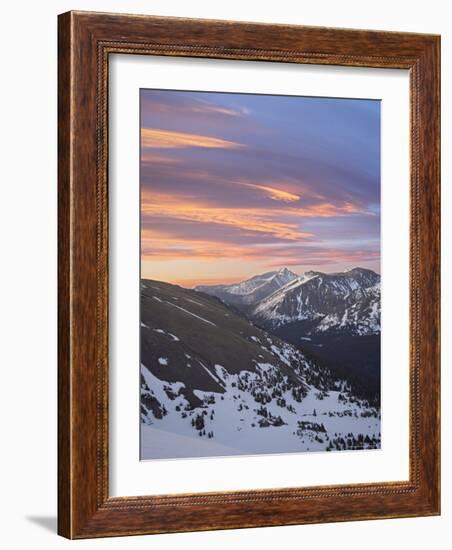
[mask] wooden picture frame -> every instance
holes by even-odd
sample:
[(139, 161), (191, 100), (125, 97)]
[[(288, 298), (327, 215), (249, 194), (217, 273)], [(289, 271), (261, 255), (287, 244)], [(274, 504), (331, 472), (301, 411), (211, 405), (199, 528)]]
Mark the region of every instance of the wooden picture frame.
[[(440, 37), (432, 35), (215, 21), (82, 12), (70, 12), (59, 16), (58, 174), (59, 243), (58, 390), (58, 533), (69, 538), (81, 538), (387, 518), (436, 515), (440, 513), (440, 419), (439, 325), (440, 303), (440, 123)], [(411, 118), (410, 251), (410, 433), (409, 481), (215, 493), (133, 497), (109, 497), (108, 484), (108, 106), (107, 100), (109, 55), (114, 53), (198, 57), (382, 68), (409, 69)]]

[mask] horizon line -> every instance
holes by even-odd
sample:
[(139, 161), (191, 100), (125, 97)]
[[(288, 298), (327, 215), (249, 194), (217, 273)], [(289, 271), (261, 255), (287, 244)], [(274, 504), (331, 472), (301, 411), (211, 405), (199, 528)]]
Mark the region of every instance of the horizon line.
[[(300, 277), (308, 273), (316, 273), (324, 275), (338, 275), (348, 273), (354, 270), (358, 270), (369, 271), (381, 277), (381, 273), (378, 271), (373, 269), (357, 266), (340, 271), (321, 271), (314, 269), (307, 269), (301, 274), (297, 273), (286, 266), (284, 266), (274, 270), (264, 271), (244, 278), (216, 279), (208, 278), (210, 279), (202, 279), (198, 278), (198, 281), (204, 281), (190, 286), (186, 286), (180, 282), (172, 282), (163, 280), (144, 277), (140, 275), (140, 281), (153, 281), (177, 286), (188, 289), (193, 289), (197, 286), (219, 286), (239, 284), (255, 277), (269, 273), (277, 273), (285, 270), (289, 271), (298, 277)], [(191, 282), (191, 279), (184, 279)], [(210, 283), (205, 281), (213, 281)]]

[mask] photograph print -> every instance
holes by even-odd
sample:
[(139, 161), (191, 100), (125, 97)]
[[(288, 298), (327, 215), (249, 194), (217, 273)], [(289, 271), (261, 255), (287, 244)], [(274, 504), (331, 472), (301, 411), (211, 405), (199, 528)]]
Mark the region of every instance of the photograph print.
[(140, 460), (290, 453), (374, 450), (381, 447), (380, 367), (380, 104), (379, 100), (142, 89), (140, 93), (140, 173), (141, 259), (140, 304)]

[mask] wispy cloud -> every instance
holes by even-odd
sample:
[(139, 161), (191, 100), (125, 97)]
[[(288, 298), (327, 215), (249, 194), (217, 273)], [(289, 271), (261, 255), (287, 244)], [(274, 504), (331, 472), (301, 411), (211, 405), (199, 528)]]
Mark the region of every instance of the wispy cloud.
[(201, 100), (196, 101), (198, 102), (194, 102), (190, 109), (192, 113), (208, 114), (216, 114), (237, 117), (246, 115), (248, 112), (246, 108), (237, 109), (224, 107), (207, 101)]
[(380, 255), (379, 249), (347, 249), (330, 247), (326, 248), (319, 247), (314, 243), (283, 243), (250, 247), (237, 243), (226, 243), (220, 239), (192, 239), (188, 236), (182, 241), (178, 242), (172, 237), (156, 231), (143, 230), (142, 235), (142, 259), (157, 262), (164, 262), (170, 260), (186, 260), (191, 261), (196, 258), (200, 261), (220, 261), (226, 259), (244, 263), (262, 260), (264, 258), (269, 269), (283, 266), (304, 267), (344, 264), (355, 266), (366, 262), (378, 260)]
[(243, 146), (240, 143), (218, 138), (208, 136), (182, 132), (151, 128), (141, 128), (141, 146), (147, 148), (169, 149), (188, 148), (192, 147), (201, 148), (228, 149), (235, 149)]
[[(297, 222), (280, 218), (277, 211), (253, 208), (224, 208), (203, 203), (199, 200), (180, 200), (172, 195), (156, 194), (145, 192), (142, 196), (142, 223), (146, 224), (146, 220), (151, 220), (158, 216), (159, 218), (164, 217), (168, 220), (194, 222), (221, 227), (230, 226), (244, 231), (251, 231), (286, 240), (297, 240), (309, 237), (309, 233), (301, 231)], [(210, 231), (215, 231), (215, 227), (210, 227)]]
[(268, 185), (263, 185), (255, 183), (245, 182), (236, 182), (237, 184), (254, 189), (258, 190), (264, 193), (265, 195), (270, 197), (271, 199), (286, 202), (291, 202), (299, 200), (300, 196), (294, 193), (279, 188)]
[[(243, 117), (249, 114), (249, 109), (242, 105), (236, 105), (230, 102), (226, 105), (222, 104), (215, 100), (215, 94), (202, 94), (203, 97), (199, 94), (188, 92), (181, 92), (177, 94), (171, 94), (162, 90), (154, 90), (144, 94), (143, 101), (144, 111), (156, 114), (176, 114), (182, 117), (190, 117), (191, 115), (221, 118), (222, 117)], [(209, 95), (213, 98), (210, 100), (205, 97)]]
[(145, 149), (141, 155), (141, 162), (144, 164), (148, 163), (153, 164), (157, 163), (166, 165), (167, 164), (180, 164), (182, 161), (176, 157), (172, 156), (167, 156), (150, 152)]

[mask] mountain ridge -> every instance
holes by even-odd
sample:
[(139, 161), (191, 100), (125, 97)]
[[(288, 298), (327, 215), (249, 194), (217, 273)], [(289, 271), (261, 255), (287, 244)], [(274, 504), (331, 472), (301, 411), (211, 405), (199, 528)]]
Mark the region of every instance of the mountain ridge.
[(244, 308), (251, 306), (299, 276), (286, 268), (282, 268), (278, 270), (271, 271), (256, 275), (238, 283), (219, 285), (199, 285), (194, 287), (195, 291), (204, 293), (215, 296), (219, 298), (228, 305), (232, 305)]
[(355, 267), (347, 271), (328, 273), (310, 270), (300, 276), (285, 268), (255, 276), (242, 282), (231, 285), (198, 285), (194, 290), (217, 297), (227, 305), (236, 307), (252, 319), (266, 327), (274, 327), (301, 321), (309, 321), (310, 327), (306, 334), (330, 332), (343, 332), (356, 335), (378, 334), (380, 330), (380, 275), (370, 269)]

